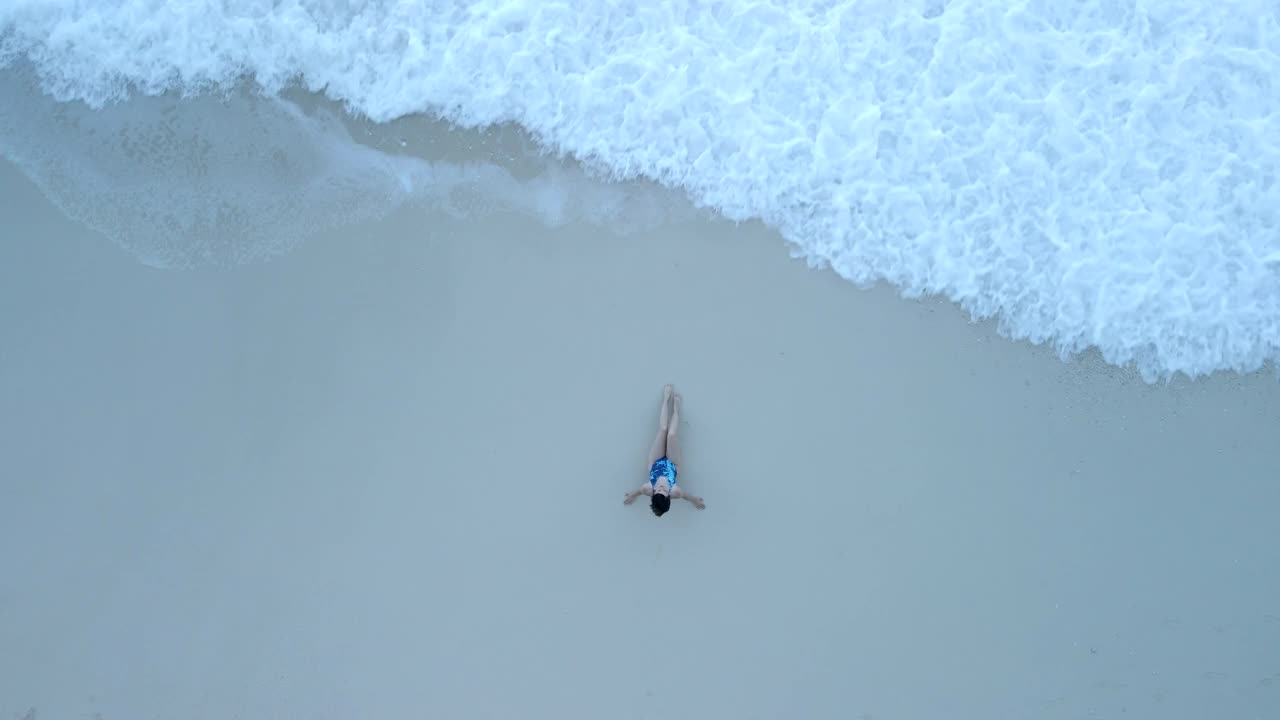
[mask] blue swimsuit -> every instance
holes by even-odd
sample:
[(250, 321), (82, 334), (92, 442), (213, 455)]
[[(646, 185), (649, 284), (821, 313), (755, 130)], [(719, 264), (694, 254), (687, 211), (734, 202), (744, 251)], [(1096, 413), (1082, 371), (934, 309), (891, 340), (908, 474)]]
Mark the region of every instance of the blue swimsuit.
[(651, 468), (649, 482), (656, 493), (658, 479), (664, 476), (667, 478), (670, 486), (669, 492), (674, 491), (676, 484), (676, 478), (677, 472), (675, 464), (668, 458), (664, 456), (655, 462)]

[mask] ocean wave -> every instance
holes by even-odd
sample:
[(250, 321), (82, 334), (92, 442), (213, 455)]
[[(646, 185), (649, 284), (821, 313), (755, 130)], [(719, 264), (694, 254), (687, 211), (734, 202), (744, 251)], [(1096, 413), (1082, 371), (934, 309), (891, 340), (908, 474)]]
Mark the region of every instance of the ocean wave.
[(50, 96), (99, 108), (131, 95), (200, 94), (251, 82), (269, 97), (296, 84), (326, 95), (379, 122), (422, 111), (469, 127), (516, 122), (547, 146), (619, 179), (648, 178), (678, 189), (732, 219), (759, 218), (781, 231), (797, 255), (859, 284), (887, 281), (908, 295), (944, 294), (979, 318), (995, 317), (1009, 336), (1053, 344), (1065, 355), (1096, 347), (1110, 363), (1132, 364), (1148, 379), (1229, 369), (1251, 371), (1280, 355), (1280, 98), (1280, 9), (1270, 0), (1215, 2), (1112, 0), (868, 0), (848, 2), (365, 2), (211, 0), (157, 5), (147, 0), (64, 3), (12, 0), (0, 9), (0, 65), (29, 64)]

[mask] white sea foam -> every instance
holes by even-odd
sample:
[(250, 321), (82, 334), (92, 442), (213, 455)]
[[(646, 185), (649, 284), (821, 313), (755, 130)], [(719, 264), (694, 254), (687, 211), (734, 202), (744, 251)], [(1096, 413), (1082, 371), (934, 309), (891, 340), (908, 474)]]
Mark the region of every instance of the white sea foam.
[(130, 93), (197, 92), (250, 79), (270, 95), (297, 81), (379, 121), (425, 110), (469, 126), (516, 121), (548, 145), (621, 178), (649, 176), (734, 219), (760, 218), (780, 229), (799, 254), (858, 283), (889, 281), (908, 294), (943, 293), (979, 317), (997, 316), (1004, 332), (1071, 352), (1096, 346), (1111, 363), (1134, 363), (1146, 377), (1253, 369), (1280, 354), (1280, 5), (1271, 0), (1020, 0), (928, 0), (665, 2), (365, 2), (198, 0), (159, 6), (149, 0), (9, 0), (0, 11), (0, 63), (29, 62), (50, 94), (99, 106)]
[(519, 212), (552, 227), (574, 222), (642, 230), (668, 218), (654, 187), (635, 184), (602, 184), (582, 172), (551, 165), (528, 177), (517, 177), (496, 163), (429, 162), (415, 157), (388, 154), (353, 141), (346, 125), (323, 108), (306, 111), (288, 100), (236, 92), (217, 98), (142, 97), (95, 111), (81, 103), (58, 104), (14, 72), (0, 74), (0, 153), (16, 163), (65, 214), (106, 235), (148, 265), (164, 268), (255, 262), (279, 255), (322, 230), (385, 216), (408, 202), (460, 217), (493, 212)]

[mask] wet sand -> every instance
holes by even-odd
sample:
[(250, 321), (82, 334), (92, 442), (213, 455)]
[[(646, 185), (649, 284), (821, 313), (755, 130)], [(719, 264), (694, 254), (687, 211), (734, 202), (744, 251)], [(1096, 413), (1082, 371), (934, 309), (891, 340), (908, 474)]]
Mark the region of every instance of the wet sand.
[[(386, 217), (326, 231), (273, 262), (226, 268), (154, 270), (58, 211), (12, 164), (1, 166), (0, 351), (0, 716), (52, 718), (1031, 718), (1263, 718), (1280, 712), (1280, 567), (1273, 519), (1280, 502), (1280, 384), (1269, 374), (1154, 385), (1088, 357), (1064, 364), (1050, 350), (1008, 341), (943, 302), (902, 300), (883, 287), (864, 291), (794, 260), (770, 230), (711, 219), (669, 196), (670, 219), (620, 235), (577, 220), (550, 227), (513, 208), (459, 215), (407, 204)], [(642, 482), (663, 382), (684, 394), (682, 484), (708, 501), (702, 513), (681, 502), (661, 520), (621, 496)]]

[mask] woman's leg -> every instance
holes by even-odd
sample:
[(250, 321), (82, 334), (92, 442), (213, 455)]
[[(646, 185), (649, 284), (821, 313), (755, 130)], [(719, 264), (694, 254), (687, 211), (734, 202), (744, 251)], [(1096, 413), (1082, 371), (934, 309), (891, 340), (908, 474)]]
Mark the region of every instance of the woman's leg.
[(650, 449), (646, 469), (651, 468), (653, 464), (667, 454), (668, 431), (669, 425), (669, 413), (672, 397), (672, 386), (667, 384), (664, 388), (663, 399), (659, 419), (659, 426), (657, 434)]
[(678, 394), (673, 397), (673, 407), (668, 427), (666, 431), (666, 455), (676, 466), (678, 472), (682, 466), (682, 455), (679, 441), (677, 436), (679, 424), (679, 415), (681, 398)]

